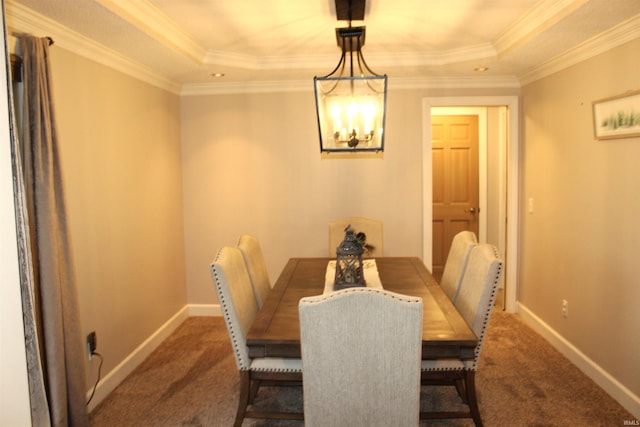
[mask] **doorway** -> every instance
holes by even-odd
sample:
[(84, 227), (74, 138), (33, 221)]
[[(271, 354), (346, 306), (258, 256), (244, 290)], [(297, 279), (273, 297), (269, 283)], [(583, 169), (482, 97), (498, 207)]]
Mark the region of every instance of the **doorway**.
[[(517, 290), (517, 269), (518, 191), (519, 174), (518, 161), (518, 96), (507, 96), (505, 97), (444, 97), (424, 98), (423, 103), (423, 165), (425, 172), (423, 186), (423, 259), (428, 268), (433, 271), (434, 264), (433, 241), (435, 233), (433, 229), (433, 193), (431, 172), (433, 167), (432, 140), (432, 115), (456, 115), (473, 114), (478, 115), (479, 139), (479, 157), (480, 207), (478, 239), (482, 242), (488, 241), (497, 245), (505, 261), (505, 271), (503, 275), (504, 291), (504, 308), (510, 312), (516, 312)], [(487, 141), (482, 139), (487, 133), (487, 111), (496, 116), (493, 125), (498, 126), (500, 140), (492, 150), (498, 150), (498, 154), (492, 153), (499, 161), (487, 157)], [(487, 214), (488, 209), (493, 209), (489, 223)], [(488, 192), (495, 195), (487, 197)]]

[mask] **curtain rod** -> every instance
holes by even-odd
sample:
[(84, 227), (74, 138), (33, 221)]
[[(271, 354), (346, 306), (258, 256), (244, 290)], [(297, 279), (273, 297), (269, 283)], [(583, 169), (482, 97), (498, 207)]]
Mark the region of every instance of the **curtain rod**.
[[(10, 54), (11, 72), (12, 82), (22, 82), (22, 57), (13, 53)], [(54, 40), (48, 36), (43, 38), (48, 40), (49, 47), (54, 44)]]

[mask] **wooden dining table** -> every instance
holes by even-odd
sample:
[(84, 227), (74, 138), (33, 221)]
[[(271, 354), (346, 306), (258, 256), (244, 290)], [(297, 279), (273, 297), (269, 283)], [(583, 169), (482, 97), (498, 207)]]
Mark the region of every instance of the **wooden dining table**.
[[(477, 338), (455, 307), (420, 259), (416, 257), (383, 257), (375, 259), (380, 281), (384, 289), (398, 293), (423, 298), (423, 308), (422, 360), (444, 358), (473, 359)], [(331, 258), (291, 258), (285, 266), (247, 334), (246, 339), (250, 357), (271, 357), (300, 358), (300, 332), (298, 312), (299, 300), (304, 297), (322, 294), (325, 287), (326, 268)]]

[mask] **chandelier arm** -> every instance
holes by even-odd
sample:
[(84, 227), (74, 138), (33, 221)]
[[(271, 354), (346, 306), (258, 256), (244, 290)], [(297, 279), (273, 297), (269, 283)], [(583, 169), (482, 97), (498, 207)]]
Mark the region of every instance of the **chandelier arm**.
[[(319, 77), (321, 79), (326, 79), (328, 78), (336, 72), (341, 65), (342, 67), (340, 70), (340, 75), (341, 77), (344, 71), (345, 62), (344, 57), (344, 52), (343, 55), (340, 61), (336, 67), (332, 72), (325, 76)], [(335, 78), (335, 82), (332, 86), (331, 88), (326, 91), (323, 92), (327, 94), (328, 94), (333, 92), (336, 88), (340, 82), (340, 77), (336, 77), (338, 78)]]
[(344, 46), (343, 48), (342, 53), (339, 61), (335, 68), (329, 73), (326, 75), (319, 77), (322, 78), (328, 78), (335, 74), (340, 68), (340, 72), (338, 77), (341, 77), (344, 71), (344, 68), (346, 61)]
[[(353, 74), (354, 69), (353, 58), (353, 39), (349, 37), (349, 47), (350, 67), (350, 77), (354, 77), (354, 72)], [(356, 42), (356, 47), (358, 53), (360, 51), (360, 47), (359, 38)]]
[[(371, 85), (371, 84), (368, 79), (364, 81), (366, 82), (365, 83), (370, 90), (375, 93), (382, 93), (382, 92), (378, 90), (378, 89)], [(373, 76), (376, 77), (385, 77), (383, 76)]]
[(333, 92), (336, 88), (339, 83), (339, 80), (336, 80), (332, 87), (324, 93), (329, 94)]
[[(353, 69), (354, 71), (353, 54), (353, 39), (349, 37), (349, 47), (350, 69), (350, 76), (351, 78), (349, 82), (351, 95), (353, 96), (354, 92), (354, 82), (353, 78), (354, 76)], [(360, 46), (359, 42), (358, 40), (356, 44), (358, 50), (359, 52)], [(349, 24), (351, 27), (351, 22)]]
[(360, 49), (358, 49), (357, 56), (358, 60), (358, 64), (360, 68), (365, 70), (372, 74), (373, 76), (378, 77), (382, 77), (383, 75), (378, 74), (373, 71), (368, 65), (365, 60)]

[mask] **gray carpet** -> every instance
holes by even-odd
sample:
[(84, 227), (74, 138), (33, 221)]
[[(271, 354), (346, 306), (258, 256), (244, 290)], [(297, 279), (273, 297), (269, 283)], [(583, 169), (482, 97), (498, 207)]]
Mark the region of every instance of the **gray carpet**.
[[(222, 318), (194, 317), (187, 320), (89, 415), (92, 427), (159, 426), (231, 426), (234, 419), (238, 396), (239, 379), (228, 336)], [(481, 414), (486, 426), (620, 426), (627, 420), (636, 419), (538, 335), (520, 321), (517, 315), (507, 314), (496, 309), (492, 315), (476, 379)], [(301, 387), (261, 388), (255, 405), (302, 410)], [(422, 410), (461, 408), (460, 400), (453, 387), (422, 387)], [(243, 426), (303, 426), (300, 421), (267, 421), (246, 419)], [(472, 420), (429, 421), (432, 426), (473, 426)]]

